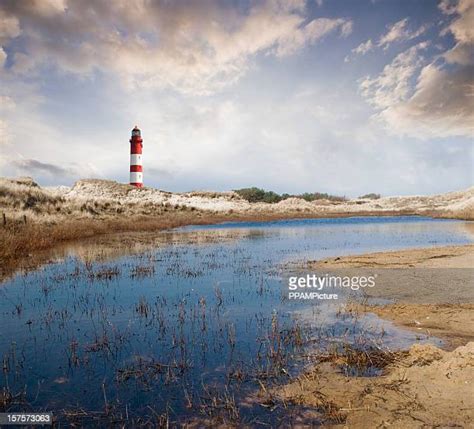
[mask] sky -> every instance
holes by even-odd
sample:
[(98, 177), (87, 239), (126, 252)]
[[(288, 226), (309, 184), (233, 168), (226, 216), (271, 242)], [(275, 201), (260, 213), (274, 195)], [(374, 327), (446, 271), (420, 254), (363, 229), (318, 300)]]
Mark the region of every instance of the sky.
[(137, 124), (144, 140), (144, 184), (171, 191), (226, 190), (255, 186), (283, 193), (322, 192), (351, 196), (374, 192), (384, 195), (432, 194), (462, 189), (473, 186), (474, 62), (474, 0), (219, 0), (181, 1), (135, 0), (0, 0), (0, 176), (30, 176), (43, 185), (70, 185), (80, 178), (101, 178), (127, 183), (129, 174), (130, 131)]

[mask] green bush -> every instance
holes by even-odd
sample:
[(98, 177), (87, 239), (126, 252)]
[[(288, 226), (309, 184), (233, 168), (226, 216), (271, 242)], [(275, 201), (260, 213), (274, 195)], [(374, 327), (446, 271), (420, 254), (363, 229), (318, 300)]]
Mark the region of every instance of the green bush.
[(300, 198), (310, 202), (320, 199), (326, 199), (332, 201), (345, 201), (348, 200), (344, 197), (332, 195), (325, 193), (321, 193), (317, 192), (313, 193), (305, 193), (298, 195), (293, 195), (286, 193), (280, 195), (272, 191), (266, 191), (263, 189), (255, 187), (245, 188), (234, 190), (240, 197), (252, 203), (255, 202), (276, 203), (288, 198)]
[(331, 201), (336, 201), (340, 202), (348, 200), (347, 199), (347, 198), (343, 196), (338, 196), (325, 193), (322, 193), (317, 192), (313, 193), (305, 193), (298, 196), (296, 196), (302, 198), (308, 201), (312, 201), (325, 199)]
[(254, 187), (249, 188), (245, 188), (239, 189), (234, 191), (244, 199), (250, 202), (258, 202), (275, 203), (281, 201), (282, 197), (276, 193), (272, 191), (266, 191), (260, 188)]

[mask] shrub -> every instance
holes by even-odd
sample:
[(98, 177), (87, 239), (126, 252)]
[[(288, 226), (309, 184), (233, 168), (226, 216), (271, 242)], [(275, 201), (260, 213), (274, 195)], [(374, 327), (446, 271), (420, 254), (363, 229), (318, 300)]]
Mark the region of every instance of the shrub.
[(366, 194), (359, 197), (361, 199), (369, 199), (376, 200), (381, 198), (381, 196), (380, 194), (372, 193), (368, 193), (370, 194)]
[(275, 203), (281, 201), (282, 197), (278, 194), (272, 191), (266, 191), (260, 188), (254, 187), (249, 188), (245, 188), (239, 189), (234, 191), (244, 199), (250, 202), (258, 202)]
[(346, 197), (337, 196), (324, 193), (314, 192), (316, 193), (305, 193), (297, 195), (293, 195), (286, 193), (280, 195), (272, 191), (266, 191), (263, 189), (255, 187), (246, 188), (235, 190), (235, 192), (244, 199), (252, 203), (257, 202), (275, 203), (290, 198), (300, 198), (310, 202), (321, 199), (326, 199), (332, 201), (347, 201)]
[(299, 196), (299, 197), (304, 199), (307, 201), (323, 200), (323, 199), (331, 201), (342, 202), (347, 200), (348, 199), (344, 196), (339, 196), (333, 195), (326, 193), (314, 192), (316, 193), (305, 193)]

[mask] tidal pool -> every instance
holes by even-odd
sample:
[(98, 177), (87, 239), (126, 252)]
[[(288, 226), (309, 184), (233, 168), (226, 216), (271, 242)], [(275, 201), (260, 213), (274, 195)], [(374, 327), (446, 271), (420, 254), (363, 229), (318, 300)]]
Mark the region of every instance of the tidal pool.
[(95, 260), (83, 256), (93, 241), (81, 243), (79, 251), (72, 247), (65, 256), (31, 272), (20, 272), (0, 285), (0, 354), (3, 364), (2, 382), (3, 410), (52, 411), (61, 423), (76, 422), (88, 426), (105, 426), (110, 423), (144, 425), (150, 422), (183, 422), (198, 418), (211, 418), (222, 413), (226, 419), (254, 423), (258, 421), (271, 422), (278, 415), (247, 399), (263, 383), (272, 385), (299, 371), (306, 362), (301, 356), (345, 342), (360, 347), (376, 344), (380, 347), (405, 348), (418, 341), (440, 342), (435, 338), (427, 338), (399, 328), (372, 315), (353, 317), (340, 314), (340, 308), (352, 294), (343, 293), (336, 302), (321, 301), (299, 302), (285, 300), (285, 266), (287, 262), (312, 260), (333, 256), (416, 247), (463, 244), (473, 242), (465, 222), (415, 217), (356, 218), (291, 220), (261, 223), (237, 223), (183, 228), (161, 233), (157, 244), (137, 253), (123, 247), (119, 253), (100, 250), (106, 256)]

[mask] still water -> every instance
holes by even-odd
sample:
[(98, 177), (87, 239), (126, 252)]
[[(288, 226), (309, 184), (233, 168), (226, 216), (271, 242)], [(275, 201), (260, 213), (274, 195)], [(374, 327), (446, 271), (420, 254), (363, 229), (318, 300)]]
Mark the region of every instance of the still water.
[(128, 254), (127, 249), (121, 249), (120, 255), (92, 260), (73, 248), (67, 255), (32, 272), (22, 272), (0, 285), (0, 356), (3, 362), (2, 391), (8, 393), (8, 407), (12, 410), (51, 410), (63, 421), (91, 419), (87, 425), (99, 424), (101, 416), (108, 415), (120, 421), (139, 417), (165, 415), (174, 420), (211, 415), (213, 404), (233, 404), (246, 422), (262, 413), (262, 407), (240, 406), (240, 401), (258, 386), (257, 379), (271, 383), (299, 370), (304, 364), (300, 354), (326, 349), (342, 340), (360, 346), (360, 339), (380, 347), (403, 348), (420, 341), (439, 342), (395, 327), (390, 323), (369, 315), (353, 318), (340, 315), (340, 306), (349, 298), (343, 294), (337, 302), (295, 302), (284, 299), (286, 266), (288, 262), (315, 260), (332, 256), (416, 247), (463, 244), (473, 242), (464, 222), (414, 217), (289, 220), (263, 223), (237, 223), (183, 228), (161, 233), (159, 243), (143, 251)]

